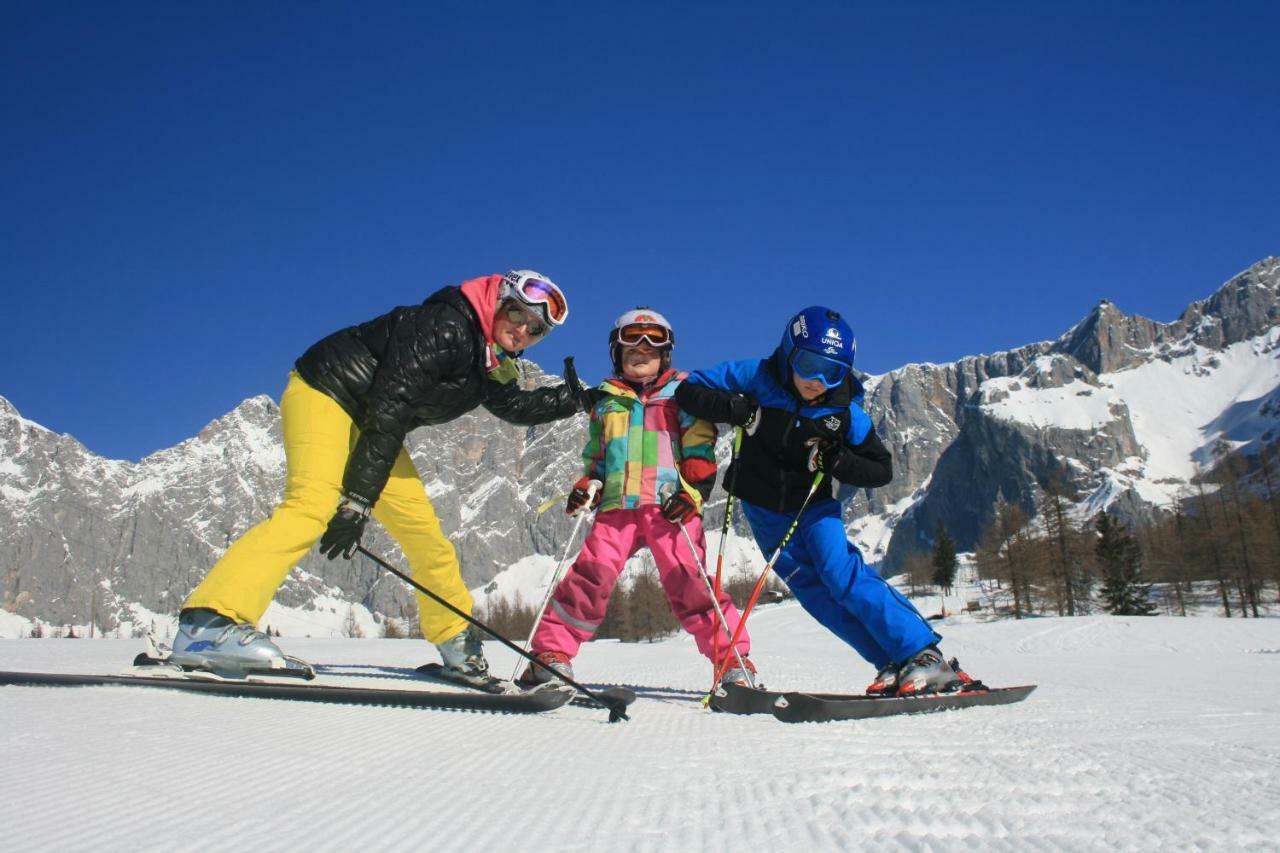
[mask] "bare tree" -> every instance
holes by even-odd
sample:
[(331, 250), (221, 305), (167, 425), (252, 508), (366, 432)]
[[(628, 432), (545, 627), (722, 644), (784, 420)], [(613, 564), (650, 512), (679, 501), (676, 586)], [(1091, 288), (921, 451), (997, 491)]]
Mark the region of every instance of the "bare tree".
[(1052, 596), (1059, 614), (1073, 616), (1077, 614), (1076, 596), (1079, 585), (1076, 575), (1079, 567), (1079, 561), (1076, 553), (1075, 530), (1070, 518), (1071, 492), (1065, 472), (1060, 467), (1051, 475), (1040, 493), (1039, 511), (1048, 545), (1044, 555), (1048, 571)]
[(343, 625), (343, 636), (350, 638), (364, 638), (364, 633), (355, 614), (354, 605), (349, 605)]
[(1020, 619), (1031, 609), (1029, 549), (1027, 529), (1028, 518), (1020, 506), (1009, 503), (999, 494), (995, 507), (984, 531), (975, 555), (980, 577), (1008, 585), (1015, 619)]

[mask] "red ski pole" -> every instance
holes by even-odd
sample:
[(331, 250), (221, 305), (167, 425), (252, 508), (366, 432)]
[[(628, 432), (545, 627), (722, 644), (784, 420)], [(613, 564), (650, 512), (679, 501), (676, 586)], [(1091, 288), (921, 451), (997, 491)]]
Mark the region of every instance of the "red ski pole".
[[(803, 514), (825, 475), (823, 471), (817, 471), (807, 495), (795, 517), (757, 580), (730, 641), (730, 647), (735, 648), (741, 633), (757, 601), (769, 574), (798, 525)], [(716, 685), (727, 671), (729, 660), (717, 664), (714, 682)], [(704, 700), (704, 705), (710, 698), (710, 693)]]

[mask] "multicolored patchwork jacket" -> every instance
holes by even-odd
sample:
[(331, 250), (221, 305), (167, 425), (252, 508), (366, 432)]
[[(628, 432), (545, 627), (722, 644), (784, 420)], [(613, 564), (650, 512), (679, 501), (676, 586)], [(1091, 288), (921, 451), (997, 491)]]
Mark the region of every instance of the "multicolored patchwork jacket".
[(673, 393), (687, 374), (670, 369), (640, 394), (622, 379), (607, 379), (598, 387), (607, 394), (591, 413), (588, 442), (583, 452), (585, 474), (605, 483), (599, 510), (626, 509), (661, 503), (671, 490), (684, 487), (699, 503), (708, 497), (715, 480), (715, 425), (680, 410)]

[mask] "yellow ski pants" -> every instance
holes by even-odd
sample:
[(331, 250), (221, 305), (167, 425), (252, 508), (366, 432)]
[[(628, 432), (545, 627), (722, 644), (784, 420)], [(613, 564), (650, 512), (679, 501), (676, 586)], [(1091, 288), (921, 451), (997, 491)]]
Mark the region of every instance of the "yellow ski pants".
[[(239, 622), (258, 623), (287, 574), (321, 538), (339, 502), (346, 463), (360, 430), (336, 401), (308, 385), (296, 372), (291, 372), (280, 406), (287, 469), (284, 499), (268, 518), (236, 540), (184, 603), (184, 608), (209, 608)], [(416, 469), (406, 450), (402, 448), (372, 514), (401, 545), (415, 580), (468, 614), (473, 601), (463, 582), (454, 547), (445, 536)], [(468, 623), (419, 593), (420, 624), (424, 637), (435, 644), (451, 638), (466, 628)]]

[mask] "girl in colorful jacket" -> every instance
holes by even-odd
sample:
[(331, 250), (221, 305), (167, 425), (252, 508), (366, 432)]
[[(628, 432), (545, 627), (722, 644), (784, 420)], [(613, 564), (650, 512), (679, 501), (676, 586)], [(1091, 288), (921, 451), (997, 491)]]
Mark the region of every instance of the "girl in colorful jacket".
[[(604, 484), (592, 501), (600, 509), (577, 559), (555, 591), (530, 647), (541, 666), (529, 665), (519, 680), (527, 685), (552, 680), (555, 672), (573, 678), (571, 662), (583, 643), (594, 635), (605, 615), (609, 598), (629, 557), (648, 545), (673, 612), (685, 630), (692, 634), (701, 653), (717, 664), (727, 657), (733, 661), (722, 681), (746, 684), (754, 667), (747, 657), (751, 645), (745, 631), (740, 636), (735, 657), (698, 567), (707, 565), (700, 509), (715, 483), (715, 426), (681, 410), (673, 396), (685, 375), (671, 367), (674, 331), (662, 315), (643, 307), (619, 316), (609, 339), (615, 375), (598, 386), (603, 395), (590, 414), (589, 440), (583, 452), (584, 472), (569, 496), (566, 510), (571, 514), (585, 509), (592, 479)], [(721, 592), (717, 601), (731, 632), (737, 628), (739, 615), (727, 593)]]
[(940, 637), (910, 602), (866, 564), (845, 531), (840, 504), (833, 498), (832, 479), (860, 488), (882, 487), (892, 479), (892, 460), (862, 406), (864, 390), (852, 371), (856, 347), (852, 330), (836, 311), (815, 305), (790, 318), (780, 345), (768, 359), (727, 362), (691, 373), (676, 395), (681, 407), (699, 417), (744, 427), (745, 433), (738, 458), (726, 476), (762, 551), (770, 555), (796, 524), (773, 569), (784, 579), (804, 609), (874, 666), (878, 673), (866, 692), (878, 695), (907, 695), (963, 689), (973, 681), (937, 649)]

